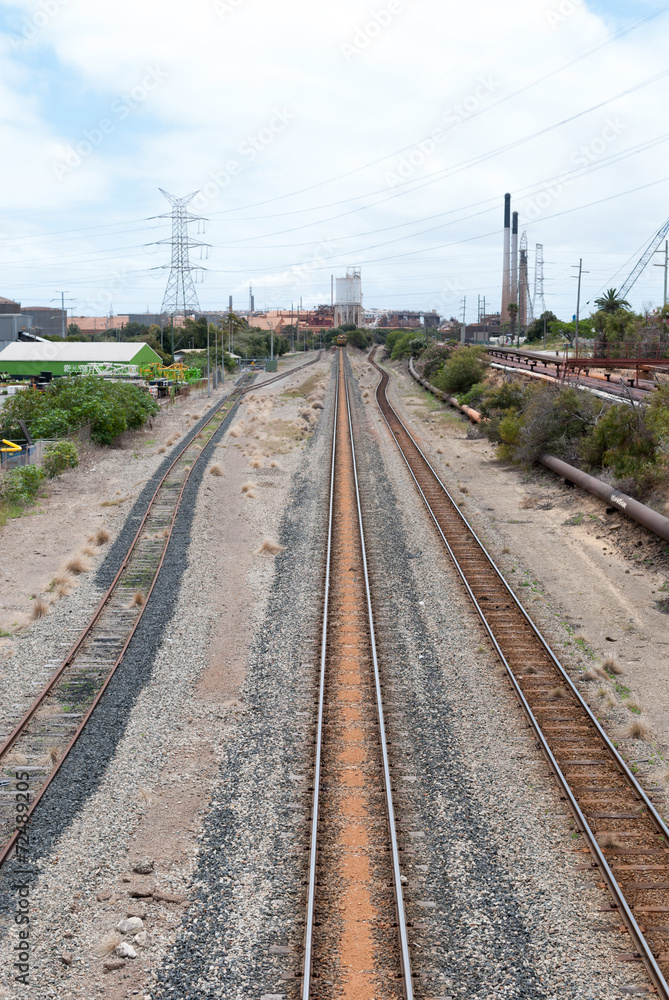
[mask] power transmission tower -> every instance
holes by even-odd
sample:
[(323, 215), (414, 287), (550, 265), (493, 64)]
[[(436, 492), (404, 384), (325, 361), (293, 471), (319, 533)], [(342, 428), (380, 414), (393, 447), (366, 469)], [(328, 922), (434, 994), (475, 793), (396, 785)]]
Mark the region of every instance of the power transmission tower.
[(185, 197), (179, 199), (160, 188), (162, 194), (172, 204), (172, 211), (158, 217), (172, 220), (172, 238), (156, 241), (160, 244), (171, 245), (171, 263), (163, 266), (170, 271), (161, 310), (163, 314), (186, 314), (190, 312), (199, 312), (200, 308), (192, 274), (194, 270), (203, 269), (192, 264), (190, 260), (190, 249), (196, 247), (205, 248), (207, 244), (190, 238), (188, 227), (191, 222), (205, 223), (204, 218), (188, 213), (187, 206), (197, 193), (196, 191)]
[(543, 244), (536, 244), (535, 276), (534, 285), (533, 308), (534, 315), (540, 317), (546, 310), (544, 294), (544, 267)]

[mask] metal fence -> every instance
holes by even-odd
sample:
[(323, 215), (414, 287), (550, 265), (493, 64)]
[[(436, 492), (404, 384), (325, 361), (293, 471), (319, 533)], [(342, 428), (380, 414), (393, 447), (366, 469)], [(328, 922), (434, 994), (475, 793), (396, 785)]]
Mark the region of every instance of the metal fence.
[(0, 452), (0, 470), (4, 472), (17, 468), (24, 467), (30, 465), (42, 465), (46, 448), (50, 445), (56, 443), (55, 439), (40, 439), (32, 444), (23, 446), (21, 452)]

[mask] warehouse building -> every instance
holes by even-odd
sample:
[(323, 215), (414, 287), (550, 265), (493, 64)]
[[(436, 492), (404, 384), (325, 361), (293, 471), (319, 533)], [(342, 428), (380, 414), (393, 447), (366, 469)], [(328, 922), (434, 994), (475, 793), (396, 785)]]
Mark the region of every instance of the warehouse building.
[(84, 366), (89, 364), (108, 365), (143, 366), (149, 364), (162, 363), (158, 354), (145, 343), (118, 343), (52, 342), (26, 343), (18, 341), (10, 344), (0, 352), (0, 373), (6, 373), (17, 378), (39, 376), (41, 372), (51, 372), (54, 377), (76, 374)]

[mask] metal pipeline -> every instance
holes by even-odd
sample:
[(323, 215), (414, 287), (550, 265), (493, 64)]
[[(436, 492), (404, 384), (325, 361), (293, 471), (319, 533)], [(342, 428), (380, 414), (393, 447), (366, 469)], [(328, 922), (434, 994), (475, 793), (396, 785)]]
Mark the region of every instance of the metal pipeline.
[[(663, 539), (669, 541), (669, 519), (665, 516), (596, 478), (551, 455), (544, 455), (539, 460), (546, 468), (621, 511), (629, 517)], [(409, 366), (412, 377), (435, 395), (462, 411), (472, 420), (479, 423), (484, 419), (478, 411), (458, 403), (457, 399), (447, 396), (418, 375), (413, 366), (413, 359), (410, 359)]]

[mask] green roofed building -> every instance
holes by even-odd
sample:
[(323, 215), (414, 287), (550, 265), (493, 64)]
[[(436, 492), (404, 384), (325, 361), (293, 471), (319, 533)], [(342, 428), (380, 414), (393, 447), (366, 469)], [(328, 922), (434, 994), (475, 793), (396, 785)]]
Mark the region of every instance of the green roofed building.
[(51, 372), (54, 377), (72, 375), (86, 370), (86, 365), (143, 366), (162, 362), (158, 354), (145, 343), (124, 343), (52, 342), (48, 341), (30, 342), (18, 341), (10, 344), (0, 352), (0, 373), (6, 373), (16, 378), (38, 376), (43, 372)]

